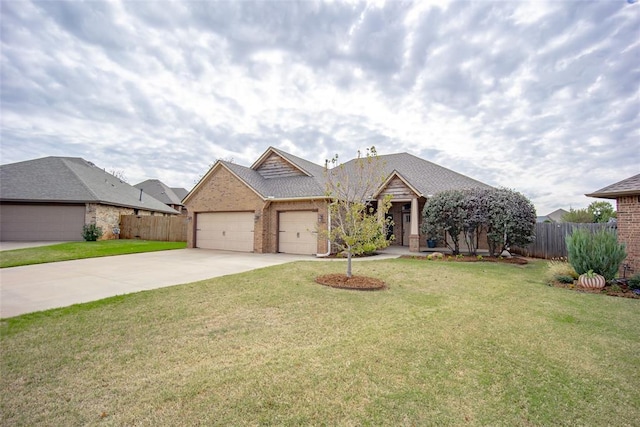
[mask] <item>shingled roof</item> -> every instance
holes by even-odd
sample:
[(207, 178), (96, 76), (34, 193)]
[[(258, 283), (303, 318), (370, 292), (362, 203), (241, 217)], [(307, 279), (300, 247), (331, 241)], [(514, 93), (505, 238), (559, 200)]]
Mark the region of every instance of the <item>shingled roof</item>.
[(174, 214), (179, 213), (163, 203), (148, 195), (140, 196), (140, 191), (90, 162), (81, 158), (71, 157), (55, 157), (51, 156), (38, 159), (8, 164), (0, 166), (0, 200), (4, 202), (81, 203), (95, 203)]
[(592, 193), (586, 195), (586, 196), (600, 198), (607, 198), (614, 199), (621, 196), (640, 195), (640, 174), (639, 174), (623, 180), (605, 187)]
[[(200, 182), (205, 180), (207, 176), (219, 167), (223, 167), (229, 170), (264, 199), (320, 198), (326, 196), (326, 187), (325, 168), (321, 166), (273, 147), (269, 147), (265, 153), (250, 167), (243, 166), (225, 161), (218, 161)], [(453, 189), (492, 188), (486, 184), (436, 164), (407, 153), (380, 155), (379, 159), (383, 162), (385, 176), (391, 177), (395, 173), (402, 177), (411, 188), (415, 189), (419, 196), (428, 197), (445, 190)], [(303, 173), (299, 176), (294, 176), (271, 178), (263, 176), (258, 170), (264, 161), (274, 152)], [(347, 162), (343, 165), (347, 170), (354, 169), (356, 159)]]
[[(395, 171), (413, 188), (420, 193), (419, 195), (425, 197), (430, 197), (442, 191), (454, 189), (491, 188), (490, 186), (481, 182), (431, 162), (407, 153), (396, 153), (398, 154), (382, 155), (378, 156), (383, 163), (385, 176), (391, 176)], [(351, 160), (347, 165), (355, 161)]]

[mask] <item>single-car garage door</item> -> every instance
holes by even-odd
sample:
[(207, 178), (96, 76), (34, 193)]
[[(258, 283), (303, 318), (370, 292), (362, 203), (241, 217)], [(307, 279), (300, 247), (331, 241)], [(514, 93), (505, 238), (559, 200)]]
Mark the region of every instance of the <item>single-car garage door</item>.
[(201, 248), (248, 252), (254, 251), (254, 212), (218, 212), (216, 213), (198, 213), (196, 219), (196, 247)]
[(299, 211), (297, 212), (279, 212), (279, 252), (294, 254), (317, 254), (317, 212), (313, 211)]
[(82, 241), (82, 231), (85, 219), (85, 205), (34, 205), (0, 204), (0, 240), (5, 241)]

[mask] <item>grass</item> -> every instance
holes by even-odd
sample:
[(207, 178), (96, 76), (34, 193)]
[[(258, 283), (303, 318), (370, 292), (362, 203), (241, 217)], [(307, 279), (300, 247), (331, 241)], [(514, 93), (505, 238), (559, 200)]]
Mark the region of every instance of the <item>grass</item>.
[(186, 242), (170, 242), (135, 240), (105, 240), (93, 242), (71, 242), (38, 247), (10, 250), (0, 252), (0, 268), (37, 264), (70, 260), (118, 255), (168, 250), (173, 249), (181, 249), (186, 247)]
[(376, 292), (344, 291), (314, 284), (314, 276), (344, 271), (343, 262), (300, 262), (207, 281), (106, 299), (101, 301), (6, 319), (1, 323), (0, 425), (395, 425), (544, 426), (549, 425), (632, 426), (640, 419), (640, 304), (635, 300), (569, 291), (544, 285), (545, 262), (536, 262), (523, 267), (490, 263), (451, 263), (402, 259), (354, 263), (354, 273), (381, 278), (389, 284), (389, 290)]

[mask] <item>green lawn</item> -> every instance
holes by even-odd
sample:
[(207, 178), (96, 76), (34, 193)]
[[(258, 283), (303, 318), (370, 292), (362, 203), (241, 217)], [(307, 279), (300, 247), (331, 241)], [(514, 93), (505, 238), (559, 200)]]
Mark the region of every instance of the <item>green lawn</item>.
[(168, 242), (137, 240), (105, 240), (93, 242), (71, 242), (31, 248), (19, 249), (0, 252), (0, 268), (2, 268), (61, 261), (118, 255), (186, 248), (186, 242)]
[(583, 293), (543, 285), (544, 261), (522, 266), (493, 264), (400, 260), (355, 262), (354, 273), (383, 278), (390, 289), (377, 292), (346, 291), (320, 286), (312, 281), (317, 275), (344, 271), (344, 262), (300, 262), (212, 280), (107, 299), (103, 301), (16, 317), (1, 322), (0, 425), (341, 425), (598, 426), (633, 426), (640, 418), (640, 301)]

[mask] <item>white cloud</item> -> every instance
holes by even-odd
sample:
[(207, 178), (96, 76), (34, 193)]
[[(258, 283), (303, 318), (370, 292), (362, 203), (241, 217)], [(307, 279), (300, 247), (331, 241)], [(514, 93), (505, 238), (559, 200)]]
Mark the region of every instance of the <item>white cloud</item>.
[(319, 163), (336, 153), (347, 159), (366, 146), (376, 145), (381, 153), (408, 151), (485, 182), (517, 189), (532, 198), (540, 213), (592, 202), (582, 195), (638, 173), (640, 129), (640, 73), (637, 29), (640, 25), (640, 5), (618, 0), (607, 2), (464, 2), (301, 2), (4, 2), (1, 26), (1, 146), (2, 164), (49, 155), (81, 156), (105, 168), (122, 169), (132, 182), (156, 177), (170, 185), (188, 187), (218, 158), (230, 158), (249, 166), (270, 144)]

